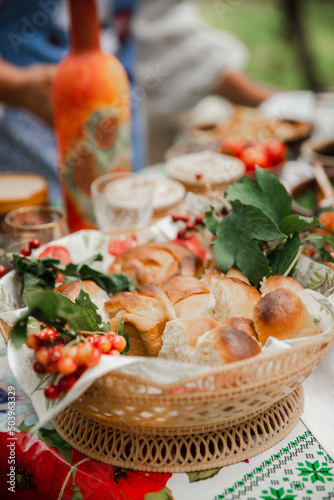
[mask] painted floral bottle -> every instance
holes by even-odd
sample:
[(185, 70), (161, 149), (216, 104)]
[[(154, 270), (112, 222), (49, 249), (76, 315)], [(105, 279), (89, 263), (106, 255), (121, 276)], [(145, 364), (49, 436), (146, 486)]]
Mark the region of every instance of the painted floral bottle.
[(96, 227), (90, 194), (90, 186), (93, 180), (99, 176), (111, 171), (132, 170), (131, 127), (130, 88), (127, 76), (123, 67), (116, 57), (105, 53), (100, 49), (99, 28), (95, 0), (70, 0), (72, 30), (71, 34), (72, 48), (70, 52), (59, 64), (54, 80), (53, 91), (55, 122), (59, 160), (59, 173), (68, 214), (70, 230), (75, 231), (86, 228), (90, 229)]

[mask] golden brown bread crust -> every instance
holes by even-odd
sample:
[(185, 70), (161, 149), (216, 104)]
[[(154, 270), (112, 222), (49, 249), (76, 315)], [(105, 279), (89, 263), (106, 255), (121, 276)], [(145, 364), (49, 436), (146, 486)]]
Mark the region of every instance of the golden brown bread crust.
[(261, 287), (261, 292), (262, 296), (272, 292), (280, 288), (290, 289), (289, 290), (297, 294), (303, 290), (303, 288), (297, 281), (292, 278), (280, 275), (272, 276), (265, 280)]
[(292, 338), (314, 335), (318, 333), (318, 329), (314, 326), (312, 318), (308, 310), (298, 295), (287, 289), (281, 288), (267, 294), (258, 302), (254, 308), (254, 312), (253, 317), (255, 328), (258, 334), (260, 342), (264, 344), (269, 336), (275, 337), (281, 340)]
[(130, 276), (137, 285), (145, 285), (165, 281), (177, 275), (182, 275), (195, 276), (203, 269), (203, 263), (201, 259), (185, 248), (175, 243), (169, 242), (165, 243), (149, 243), (132, 248), (128, 250), (114, 260), (108, 271), (110, 273), (124, 273)]
[(192, 295), (201, 294), (209, 294), (210, 290), (203, 282), (196, 278), (187, 276), (177, 276), (160, 285), (160, 287), (167, 295), (171, 301), (174, 307), (179, 301), (183, 300)]
[(110, 322), (110, 329), (117, 330), (118, 322), (120, 318), (124, 318), (125, 322), (125, 332), (130, 334), (130, 355), (139, 356), (158, 356), (160, 350), (162, 345), (162, 336), (166, 323), (176, 317), (171, 303), (165, 292), (156, 286), (152, 285), (145, 285), (131, 292), (125, 292), (117, 293), (106, 302), (105, 308), (112, 318)]
[(244, 275), (241, 272), (238, 268), (234, 267), (231, 267), (227, 273), (226, 272), (225, 278), (235, 278), (239, 279), (244, 282), (250, 285), (250, 282), (248, 278)]
[(199, 318), (191, 319), (191, 318), (183, 320), (187, 328), (186, 336), (190, 347), (195, 347), (197, 342), (198, 338), (206, 332), (220, 326), (215, 319), (207, 317), (209, 318)]
[(89, 295), (93, 297), (95, 293), (99, 293), (103, 290), (93, 281), (89, 280), (78, 280), (76, 281), (72, 281), (59, 286), (55, 291), (60, 293), (64, 295), (74, 302), (76, 298), (79, 294), (81, 290), (82, 286)]
[(207, 332), (199, 338), (194, 352), (193, 361), (202, 364), (226, 364), (245, 359), (256, 355), (261, 352), (261, 347), (254, 339), (244, 332), (231, 326), (220, 326)]
[(239, 317), (233, 317), (235, 318), (230, 318), (226, 320), (221, 323), (221, 326), (230, 326), (238, 329), (246, 333), (253, 338), (258, 342), (259, 342), (258, 335), (255, 329), (254, 322), (251, 320), (247, 318)]
[(160, 285), (160, 288), (165, 291), (173, 306), (177, 317), (203, 317), (212, 316), (215, 303), (214, 297), (207, 286), (200, 280), (193, 277), (185, 276), (177, 276)]

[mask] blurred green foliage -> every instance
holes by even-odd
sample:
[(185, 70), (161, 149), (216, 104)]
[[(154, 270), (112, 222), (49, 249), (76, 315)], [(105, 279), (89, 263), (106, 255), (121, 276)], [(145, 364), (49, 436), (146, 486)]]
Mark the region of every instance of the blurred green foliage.
[[(285, 89), (308, 89), (309, 86), (305, 77), (294, 38), (289, 33), (289, 28), (280, 0), (196, 0), (204, 17), (214, 28), (227, 30), (234, 34), (248, 47), (250, 54), (248, 69), (249, 74), (259, 81)], [(301, 4), (301, 14), (308, 44), (318, 78), (323, 88), (334, 88), (334, 0), (304, 0)]]

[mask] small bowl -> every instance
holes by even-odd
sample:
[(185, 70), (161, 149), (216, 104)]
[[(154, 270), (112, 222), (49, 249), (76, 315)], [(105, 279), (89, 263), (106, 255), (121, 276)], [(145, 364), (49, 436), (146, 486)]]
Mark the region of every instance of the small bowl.
[(301, 154), (308, 160), (312, 162), (317, 161), (321, 162), (326, 168), (334, 168), (334, 138), (330, 139), (318, 138), (314, 137), (304, 142), (301, 148)]
[[(320, 201), (324, 198), (318, 187), (317, 183), (315, 179), (307, 179), (297, 184), (290, 189), (290, 193), (292, 197), (293, 201), (292, 209), (294, 213), (300, 214), (300, 215), (312, 217), (317, 213), (319, 206)], [(314, 207), (305, 207), (299, 204), (299, 200), (303, 197), (307, 196), (307, 193), (314, 194)], [(327, 175), (334, 184), (334, 168), (330, 168), (327, 171)]]

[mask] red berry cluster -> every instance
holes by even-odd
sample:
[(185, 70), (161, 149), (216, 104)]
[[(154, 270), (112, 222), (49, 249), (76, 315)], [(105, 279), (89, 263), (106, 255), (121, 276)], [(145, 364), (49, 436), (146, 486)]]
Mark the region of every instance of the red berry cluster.
[[(30, 256), (31, 254), (32, 249), (36, 249), (40, 247), (41, 243), (38, 238), (33, 238), (28, 241), (28, 243), (24, 244), (20, 249), (20, 255), (24, 257)], [(5, 265), (1, 264), (0, 265), (0, 278), (1, 278), (7, 274), (7, 272), (11, 269), (7, 269)], [(7, 256), (11, 254), (6, 252), (2, 256)]]
[(30, 333), (27, 337), (26, 343), (28, 347), (34, 350), (35, 361), (33, 365), (34, 371), (38, 374), (64, 375), (59, 380), (57, 385), (53, 384), (47, 386), (44, 391), (45, 397), (49, 399), (57, 399), (63, 393), (67, 393), (73, 386), (86, 369), (96, 366), (99, 362), (102, 354), (115, 355), (119, 355), (126, 347), (126, 338), (111, 331), (102, 334), (90, 335), (85, 337), (81, 337), (82, 341), (77, 344), (72, 345), (66, 344), (64, 337), (57, 332), (54, 328), (47, 327), (34, 334)]
[(195, 229), (199, 226), (204, 226), (204, 221), (203, 223), (204, 215), (202, 214), (198, 215), (193, 219), (195, 220), (190, 220), (190, 218), (188, 214), (173, 214), (172, 217), (172, 221), (174, 222), (178, 222), (180, 221), (185, 223), (185, 227), (180, 229), (177, 234), (177, 238), (180, 239), (186, 239), (190, 237), (190, 232)]
[(35, 238), (31, 239), (30, 239), (27, 244), (24, 244), (20, 249), (20, 255), (21, 255), (25, 257), (30, 256), (33, 249), (36, 249), (40, 247), (41, 243), (39, 239)]

